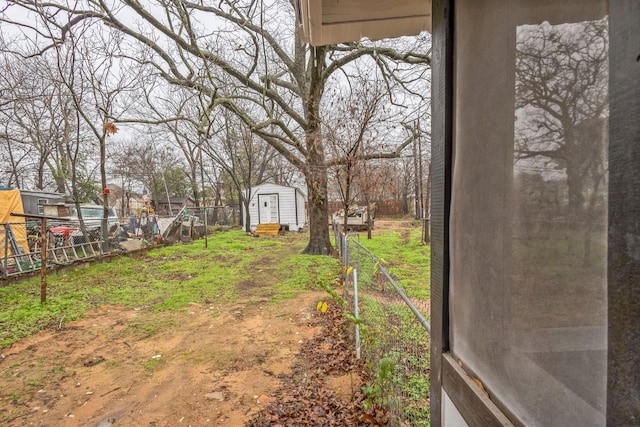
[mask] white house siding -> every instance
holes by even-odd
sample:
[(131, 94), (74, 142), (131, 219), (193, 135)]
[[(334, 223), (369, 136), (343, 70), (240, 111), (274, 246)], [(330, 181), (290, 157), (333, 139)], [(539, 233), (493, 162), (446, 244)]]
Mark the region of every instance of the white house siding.
[[(252, 196), (249, 204), (250, 222), (251, 229), (255, 229), (260, 222), (261, 210), (265, 206), (260, 206), (259, 202), (260, 196), (277, 195), (279, 223), (288, 226), (290, 231), (297, 231), (306, 224), (306, 212), (305, 203), (306, 197), (301, 191), (291, 187), (282, 186), (274, 184), (264, 184), (251, 189)], [(243, 218), (243, 227), (245, 224), (246, 218)]]

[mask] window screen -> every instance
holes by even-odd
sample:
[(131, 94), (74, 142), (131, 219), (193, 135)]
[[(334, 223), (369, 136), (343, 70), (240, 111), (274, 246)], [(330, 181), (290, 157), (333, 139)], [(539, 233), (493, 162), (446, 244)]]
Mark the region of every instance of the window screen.
[(603, 1), (564, 2), (536, 1), (511, 2), (462, 0), (456, 3), (455, 118), (451, 234), (451, 341), (453, 354), (469, 372), (478, 377), (492, 398), (525, 424), (534, 426), (603, 425), (606, 394), (606, 248), (607, 231), (608, 37), (607, 3)]

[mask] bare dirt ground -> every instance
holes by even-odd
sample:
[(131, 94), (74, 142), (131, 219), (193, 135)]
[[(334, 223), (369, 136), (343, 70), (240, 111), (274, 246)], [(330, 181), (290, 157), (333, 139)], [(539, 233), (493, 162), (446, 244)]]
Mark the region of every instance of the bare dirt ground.
[(268, 303), (234, 304), (223, 306), (192, 304), (186, 312), (153, 314), (145, 310), (127, 310), (117, 307), (103, 307), (84, 318), (64, 325), (57, 330), (44, 332), (4, 349), (0, 367), (3, 394), (10, 395), (0, 403), (1, 418), (5, 425), (18, 426), (180, 426), (240, 426), (271, 400), (271, 395), (280, 385), (279, 376), (289, 372), (299, 350), (318, 333), (318, 327), (310, 324), (316, 302), (323, 294), (304, 294), (286, 305), (274, 306)]
[[(88, 426), (94, 427), (131, 426), (160, 427), (164, 426), (369, 425), (385, 424), (385, 416), (380, 410), (369, 412), (362, 410), (364, 369), (354, 361), (348, 337), (344, 336), (339, 308), (333, 305), (325, 315), (316, 310), (317, 301), (328, 299), (325, 292), (308, 292), (278, 305), (250, 291), (244, 302), (228, 304), (191, 304), (185, 311), (154, 313), (147, 307), (130, 309), (114, 306), (104, 306), (75, 321), (53, 325), (41, 333), (0, 350), (0, 425), (7, 426)], [(411, 223), (378, 221), (375, 228), (404, 228)]]
[(375, 226), (373, 230), (373, 234), (379, 233), (388, 230), (399, 231), (404, 232), (408, 232), (409, 229), (420, 226), (419, 220), (416, 220), (404, 218), (398, 218), (400, 219), (386, 220), (375, 219)]

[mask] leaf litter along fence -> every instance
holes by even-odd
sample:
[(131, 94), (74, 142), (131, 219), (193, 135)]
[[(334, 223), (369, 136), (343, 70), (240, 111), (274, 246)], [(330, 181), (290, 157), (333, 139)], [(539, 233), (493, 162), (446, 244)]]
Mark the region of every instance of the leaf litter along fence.
[(370, 370), (372, 382), (363, 389), (370, 403), (384, 405), (390, 414), (390, 426), (429, 426), (429, 376), (430, 372), (429, 341), (430, 326), (425, 317), (431, 310), (428, 300), (409, 297), (398, 281), (394, 278), (375, 255), (360, 243), (358, 234), (342, 233), (339, 226), (334, 224), (334, 231), (344, 273), (345, 299), (353, 311), (352, 315), (355, 326), (356, 355), (363, 358)]

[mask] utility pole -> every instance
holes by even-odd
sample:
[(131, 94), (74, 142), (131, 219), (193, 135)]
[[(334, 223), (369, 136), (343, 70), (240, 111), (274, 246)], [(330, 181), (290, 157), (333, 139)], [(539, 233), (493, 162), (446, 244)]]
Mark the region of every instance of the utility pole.
[(420, 208), (420, 218), (425, 219), (425, 206), (424, 193), (423, 176), (424, 178), (423, 163), (421, 137), (418, 137), (418, 154), (419, 160), (418, 158), (419, 166), (419, 186)]
[(420, 186), (419, 182), (420, 182), (418, 162), (417, 137), (413, 142), (413, 150), (414, 172), (414, 190), (415, 212), (415, 218), (419, 220), (421, 210), (419, 194), (420, 192)]
[(170, 216), (173, 216), (172, 207), (167, 185), (166, 182), (167, 180), (166, 175), (163, 171), (163, 181), (169, 209), (169, 212)]

